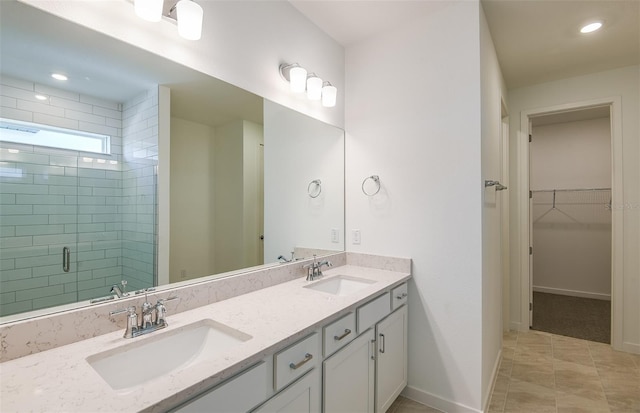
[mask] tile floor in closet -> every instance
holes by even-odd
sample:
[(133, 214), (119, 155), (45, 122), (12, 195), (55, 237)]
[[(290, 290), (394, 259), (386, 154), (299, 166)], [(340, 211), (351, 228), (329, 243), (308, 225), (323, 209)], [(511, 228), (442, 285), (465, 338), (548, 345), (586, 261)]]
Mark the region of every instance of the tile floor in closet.
[[(531, 331), (527, 333), (509, 332), (503, 336), (503, 357), (489, 406), (488, 413), (578, 413), (640, 413), (640, 355), (614, 351), (609, 345), (546, 333)], [(389, 408), (388, 413), (431, 413), (439, 411), (401, 397)]]

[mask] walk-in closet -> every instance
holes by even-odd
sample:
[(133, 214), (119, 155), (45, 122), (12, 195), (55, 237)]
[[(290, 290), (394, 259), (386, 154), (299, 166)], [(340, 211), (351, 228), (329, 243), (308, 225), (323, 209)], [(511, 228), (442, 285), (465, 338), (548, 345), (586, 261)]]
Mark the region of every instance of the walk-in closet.
[(530, 149), (531, 165), (530, 178), (531, 200), (532, 255), (533, 329), (594, 341), (609, 343), (611, 334), (611, 178), (611, 127), (609, 106), (579, 110), (533, 118)]

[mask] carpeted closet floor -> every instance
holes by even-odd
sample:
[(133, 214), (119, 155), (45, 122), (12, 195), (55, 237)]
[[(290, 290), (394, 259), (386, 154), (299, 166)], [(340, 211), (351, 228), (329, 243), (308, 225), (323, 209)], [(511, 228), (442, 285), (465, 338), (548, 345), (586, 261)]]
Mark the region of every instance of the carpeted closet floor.
[(532, 329), (545, 332), (592, 341), (604, 343), (610, 343), (611, 325), (611, 302), (609, 301), (536, 292), (534, 292), (533, 304), (534, 308)]

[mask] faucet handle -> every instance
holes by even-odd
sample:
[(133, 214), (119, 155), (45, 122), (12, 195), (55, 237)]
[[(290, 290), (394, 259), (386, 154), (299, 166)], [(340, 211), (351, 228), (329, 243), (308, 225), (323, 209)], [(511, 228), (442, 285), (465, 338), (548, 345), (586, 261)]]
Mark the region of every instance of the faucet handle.
[(134, 332), (138, 330), (137, 315), (136, 308), (135, 306), (131, 306), (124, 309), (116, 310), (109, 313), (110, 317), (124, 313), (127, 313), (127, 326), (125, 332), (123, 336), (125, 338), (132, 338)]
[(116, 310), (109, 312), (109, 316), (111, 317), (127, 312), (129, 315), (136, 314), (136, 308), (135, 306), (131, 306), (123, 309)]

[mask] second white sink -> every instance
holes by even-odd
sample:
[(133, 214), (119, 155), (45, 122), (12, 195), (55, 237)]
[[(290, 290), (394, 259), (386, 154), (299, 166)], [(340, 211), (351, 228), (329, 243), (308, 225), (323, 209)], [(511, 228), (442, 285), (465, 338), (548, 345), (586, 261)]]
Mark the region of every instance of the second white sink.
[(376, 282), (375, 281), (367, 279), (343, 275), (339, 275), (304, 286), (306, 288), (339, 296), (345, 296), (356, 292)]
[(86, 360), (93, 368), (113, 389), (122, 391), (147, 382), (153, 379), (215, 357), (223, 356), (225, 350), (252, 338), (251, 336), (210, 319), (205, 319), (174, 330), (166, 330), (144, 340), (136, 341), (140, 338), (134, 338), (130, 344), (90, 356)]

